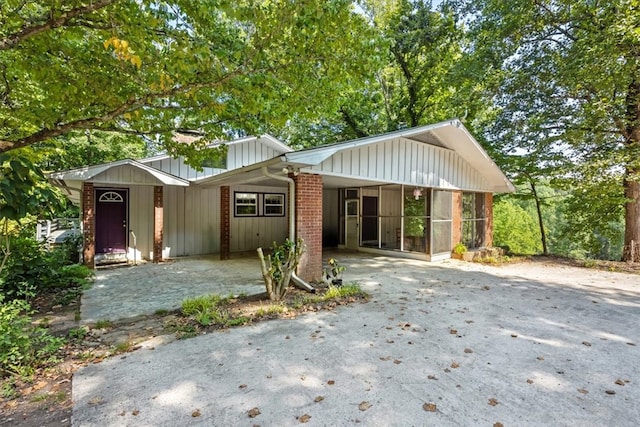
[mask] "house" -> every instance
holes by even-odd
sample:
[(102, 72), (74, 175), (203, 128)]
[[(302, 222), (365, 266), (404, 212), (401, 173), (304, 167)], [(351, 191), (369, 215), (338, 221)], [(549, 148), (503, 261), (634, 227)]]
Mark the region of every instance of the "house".
[(156, 262), (169, 257), (217, 253), (227, 260), (232, 253), (265, 248), (290, 236), (303, 238), (308, 249), (299, 266), (299, 275), (305, 280), (319, 279), (322, 272), (322, 247), (335, 247), (381, 254), (436, 260), (450, 257), (452, 249), (459, 241), (472, 248), (492, 245), (492, 194), (514, 191), (514, 187), (459, 120), (450, 121), (349, 141), (295, 151), (271, 136), (249, 137), (228, 142), (226, 161), (197, 171), (185, 164), (182, 158), (159, 156), (136, 160), (130, 159), (54, 173), (50, 177), (81, 209), (84, 243), (84, 262), (89, 266), (112, 259), (146, 258)]

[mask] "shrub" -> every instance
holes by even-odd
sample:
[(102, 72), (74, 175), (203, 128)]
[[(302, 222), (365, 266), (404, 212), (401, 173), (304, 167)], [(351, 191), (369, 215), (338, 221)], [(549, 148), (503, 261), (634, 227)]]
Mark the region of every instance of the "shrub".
[(30, 315), (30, 307), (28, 303), (22, 300), (4, 301), (4, 297), (0, 294), (0, 376), (6, 376), (16, 374), (24, 376), (31, 375), (36, 368), (44, 366), (55, 360), (55, 355), (64, 343), (64, 339), (51, 336), (46, 329), (38, 326), (33, 326)]
[(46, 250), (43, 243), (38, 242), (30, 234), (29, 229), (25, 229), (17, 236), (10, 237), (10, 255), (0, 275), (0, 288), (8, 300), (20, 298), (27, 300), (43, 290), (77, 287), (87, 288), (91, 282), (93, 272), (85, 266), (76, 264), (70, 264), (66, 248), (58, 248), (51, 251)]
[(261, 271), (269, 298), (273, 301), (280, 301), (286, 294), (292, 276), (305, 250), (303, 239), (298, 239), (295, 243), (287, 238), (282, 245), (273, 244), (272, 253), (265, 258), (261, 247), (257, 249), (260, 261)]

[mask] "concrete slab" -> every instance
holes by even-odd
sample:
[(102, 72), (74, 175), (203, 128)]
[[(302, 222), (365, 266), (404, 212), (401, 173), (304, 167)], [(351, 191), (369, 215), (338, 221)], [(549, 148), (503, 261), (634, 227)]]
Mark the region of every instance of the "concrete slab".
[(536, 263), (494, 267), (452, 261), (430, 264), (418, 261), (353, 255), (338, 255), (347, 268), (345, 281), (357, 280), (373, 297), (369, 303), (339, 308), (335, 311), (305, 314), (296, 319), (265, 322), (138, 351), (78, 370), (73, 381), (73, 426), (118, 426), (231, 425), (294, 426), (306, 420), (309, 426), (495, 425), (637, 426), (640, 419), (640, 368), (637, 362), (640, 356), (640, 288), (638, 276)]
[(244, 255), (225, 261), (220, 261), (217, 256), (207, 256), (178, 258), (158, 264), (148, 263), (132, 266), (114, 267), (97, 270), (95, 282), (91, 288), (83, 293), (81, 304), (81, 323), (91, 323), (101, 320), (119, 320), (146, 314), (152, 314), (159, 310), (171, 310), (179, 308), (184, 299), (209, 294), (227, 295), (243, 293), (249, 295), (265, 292), (257, 256)]

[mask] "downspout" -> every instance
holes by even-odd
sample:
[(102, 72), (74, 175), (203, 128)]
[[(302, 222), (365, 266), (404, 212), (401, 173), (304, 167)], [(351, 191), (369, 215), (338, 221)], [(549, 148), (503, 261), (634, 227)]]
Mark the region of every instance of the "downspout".
[[(266, 166), (262, 166), (261, 170), (264, 176), (280, 181), (287, 182), (289, 186), (289, 240), (295, 243), (295, 182), (291, 177), (276, 175), (271, 173)], [(315, 288), (302, 279), (298, 277), (294, 271), (291, 278), (295, 285), (301, 289), (314, 293), (315, 293)]]

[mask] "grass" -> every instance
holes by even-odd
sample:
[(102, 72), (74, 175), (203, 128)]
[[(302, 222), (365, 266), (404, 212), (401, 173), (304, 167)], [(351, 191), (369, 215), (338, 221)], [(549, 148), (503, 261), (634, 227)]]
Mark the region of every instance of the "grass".
[(356, 282), (339, 287), (331, 286), (322, 294), (298, 296), (286, 301), (272, 302), (259, 306), (256, 310), (256, 305), (251, 303), (246, 294), (237, 296), (231, 295), (225, 297), (218, 295), (206, 295), (185, 299), (182, 303), (181, 312), (182, 316), (165, 324), (165, 329), (175, 333), (178, 339), (190, 338), (199, 335), (203, 328), (216, 327), (228, 327), (244, 325), (255, 319), (281, 317), (293, 310), (299, 310), (308, 305), (324, 304), (330, 301), (337, 301), (352, 298), (364, 298), (368, 296)]
[(113, 325), (113, 323), (109, 320), (98, 320), (95, 325), (95, 328), (98, 329), (107, 329), (112, 327)]

